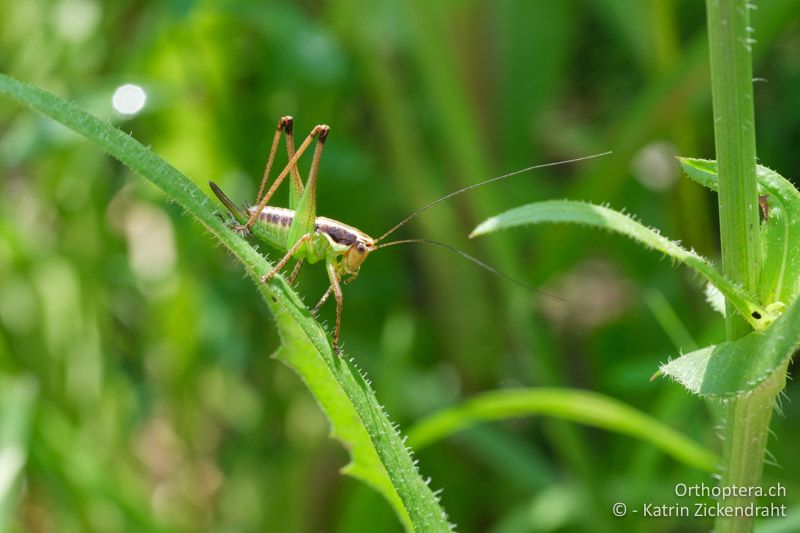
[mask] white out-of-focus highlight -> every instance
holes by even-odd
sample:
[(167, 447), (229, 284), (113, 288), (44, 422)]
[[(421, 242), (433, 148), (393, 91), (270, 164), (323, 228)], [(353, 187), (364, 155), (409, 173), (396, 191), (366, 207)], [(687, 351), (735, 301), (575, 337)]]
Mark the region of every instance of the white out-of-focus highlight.
[(129, 264), (132, 270), (137, 276), (145, 281), (152, 282), (161, 280), (168, 276), (174, 268), (177, 256), (174, 233), (171, 221), (163, 210), (143, 202), (135, 202), (128, 206), (127, 211), (124, 215), (124, 231), (127, 239), (129, 250)]
[(140, 112), (146, 103), (147, 97), (146, 93), (140, 86), (132, 84), (125, 84), (116, 89), (112, 97), (112, 107), (119, 113), (125, 115), (134, 115)]
[(59, 36), (72, 43), (79, 43), (88, 40), (96, 30), (102, 16), (100, 4), (93, 0), (58, 0), (50, 9), (52, 27)]
[(671, 188), (680, 176), (679, 166), (676, 160), (677, 152), (673, 144), (663, 141), (654, 141), (642, 148), (634, 158), (632, 164), (632, 172), (638, 181), (648, 189), (659, 192), (665, 191)]

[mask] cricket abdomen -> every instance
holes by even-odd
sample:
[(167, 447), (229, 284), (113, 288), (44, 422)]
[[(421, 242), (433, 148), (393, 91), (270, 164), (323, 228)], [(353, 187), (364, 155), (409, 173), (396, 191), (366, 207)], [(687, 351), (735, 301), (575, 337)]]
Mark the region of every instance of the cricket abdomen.
[[(267, 241), (270, 245), (279, 250), (286, 250), (289, 232), (289, 230), (294, 219), (294, 211), (289, 209), (268, 206), (263, 208), (251, 230), (257, 237)], [(254, 208), (248, 208), (246, 211), (249, 217), (252, 213)]]
[[(266, 223), (268, 225), (289, 228), (294, 219), (295, 213), (293, 210), (277, 207), (268, 206), (264, 207), (259, 215), (259, 220)], [(248, 208), (248, 214), (252, 214), (253, 208)]]

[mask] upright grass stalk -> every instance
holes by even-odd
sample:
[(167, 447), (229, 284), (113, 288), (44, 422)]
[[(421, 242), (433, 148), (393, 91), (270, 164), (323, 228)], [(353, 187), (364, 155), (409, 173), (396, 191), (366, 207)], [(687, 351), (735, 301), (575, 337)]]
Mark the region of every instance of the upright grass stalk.
[[(716, 155), (719, 171), (719, 209), (723, 272), (730, 279), (742, 285), (747, 292), (757, 294), (761, 258), (759, 242), (759, 216), (757, 202), (755, 132), (753, 101), (750, 14), (747, 0), (707, 0), (709, 42)], [(777, 374), (748, 395), (732, 401), (727, 407), (725, 417), (721, 485), (756, 486), (760, 481), (771, 415), (775, 397), (783, 386), (783, 376)], [(715, 524), (716, 532), (752, 531), (754, 519), (745, 517), (718, 517)], [(726, 327), (728, 340), (738, 339), (750, 331), (748, 324), (728, 305)], [(722, 502), (725, 507), (745, 507), (753, 501), (753, 497), (740, 497)]]

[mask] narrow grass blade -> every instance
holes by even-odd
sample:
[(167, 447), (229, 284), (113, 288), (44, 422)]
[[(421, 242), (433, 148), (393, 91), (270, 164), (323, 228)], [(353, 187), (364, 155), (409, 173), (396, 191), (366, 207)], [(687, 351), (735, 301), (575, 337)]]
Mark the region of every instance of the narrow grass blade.
[(275, 356), (300, 375), (330, 420), (333, 436), (341, 441), (351, 454), (351, 463), (344, 471), (375, 488), (389, 501), (408, 530), (429, 531), (450, 531), (450, 526), (436, 498), (416, 469), (411, 453), (378, 402), (373, 391), (358, 369), (332, 351), (327, 333), (312, 317), (299, 298), (278, 275), (270, 284), (259, 284), (258, 279), (272, 269), (271, 265), (243, 239), (230, 230), (215, 214), (215, 203), (188, 178), (124, 132), (45, 91), (0, 74), (0, 93), (5, 95), (50, 117), (78, 133), (162, 189), (196, 219), (239, 260), (254, 281), (277, 323), (283, 345)]
[(628, 215), (606, 207), (584, 202), (564, 200), (552, 200), (534, 203), (515, 208), (488, 219), (477, 226), (470, 236), (472, 237), (522, 225), (544, 223), (573, 223), (582, 224), (620, 233), (649, 248), (654, 249), (692, 268), (716, 286), (756, 330), (763, 330), (778, 316), (777, 312), (768, 310), (757, 303), (738, 286), (736, 286), (715, 269), (707, 260), (694, 252), (683, 248), (677, 243), (666, 238), (655, 230), (645, 226)]
[(677, 431), (642, 412), (614, 399), (594, 392), (556, 388), (541, 388), (497, 391), (481, 394), (461, 404), (433, 414), (416, 424), (409, 432), (409, 442), (416, 448), (425, 447), (478, 423), (530, 416), (546, 415), (624, 434), (651, 443), (676, 459), (692, 467), (708, 471), (714, 471), (718, 462), (717, 456)]

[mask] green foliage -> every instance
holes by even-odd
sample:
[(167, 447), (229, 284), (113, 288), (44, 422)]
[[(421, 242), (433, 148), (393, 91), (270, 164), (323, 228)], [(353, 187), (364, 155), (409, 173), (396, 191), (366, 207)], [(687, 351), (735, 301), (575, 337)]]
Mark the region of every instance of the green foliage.
[[(800, 302), (797, 298), (799, 241), (793, 226), (799, 223), (800, 193), (777, 173), (756, 166), (755, 127), (752, 76), (750, 5), (747, 0), (707, 0), (715, 141), (718, 163), (681, 159), (682, 165), (694, 180), (718, 190), (723, 274), (719, 273), (705, 260), (623, 214), (602, 206), (570, 201), (546, 201), (527, 205), (498, 214), (477, 226), (472, 236), (527, 224), (564, 222), (583, 224), (618, 232), (649, 248), (655, 249), (693, 268), (721, 291), (727, 301), (726, 324), (728, 342), (691, 352), (661, 367), (660, 372), (673, 377), (690, 391), (708, 398), (732, 400), (727, 406), (721, 484), (725, 486), (756, 486), (761, 479), (770, 419), (776, 397), (785, 386), (787, 368), (794, 352), (800, 347)], [(753, 517), (740, 519), (732, 512), (719, 515), (715, 521), (716, 531), (753, 531)], [(729, 512), (755, 503), (755, 496), (737, 495), (722, 502)], [(774, 197), (776, 212), (770, 215), (769, 199)], [(789, 308), (782, 316), (786, 303), (779, 298), (788, 296)], [(766, 229), (758, 223), (759, 209)], [(747, 322), (755, 331), (750, 334)], [(729, 312), (733, 307), (739, 314)]]
[[(800, 191), (788, 180), (776, 172), (758, 164), (757, 169), (758, 190), (763, 220), (760, 225), (761, 241), (763, 261), (759, 283), (759, 296), (763, 302), (769, 303), (778, 302), (789, 303), (794, 301), (800, 293)], [(718, 191), (718, 177), (716, 161), (700, 159), (680, 158), (682, 168), (690, 178), (714, 191)]]
[(573, 223), (587, 225), (616, 232), (625, 235), (646, 247), (654, 249), (692, 268), (717, 287), (752, 326), (758, 330), (764, 330), (779, 315), (776, 311), (760, 305), (716, 270), (706, 259), (666, 238), (656, 231), (646, 227), (629, 216), (606, 207), (587, 203), (564, 200), (553, 200), (521, 206), (485, 220), (474, 229), (470, 236), (478, 236), (505, 229), (522, 225), (546, 223)]
[[(753, 294), (758, 290), (764, 258), (760, 241), (759, 210), (755, 200), (757, 195), (757, 169), (753, 74), (751, 4), (748, 0), (706, 0), (715, 150), (719, 173), (718, 203), (722, 269), (725, 275)], [(773, 386), (751, 389), (751, 393), (736, 399), (727, 408), (724, 425), (722, 472), (720, 483), (724, 486), (755, 486), (760, 482), (773, 406), (777, 394), (783, 389), (784, 381), (782, 375), (773, 380)], [(725, 514), (714, 520), (717, 533), (753, 531), (753, 517), (738, 518)], [(750, 333), (747, 324), (738, 317), (726, 312), (727, 341), (735, 341)], [(755, 496), (745, 495), (728, 499), (724, 504), (728, 509), (755, 504)], [(750, 354), (757, 358), (763, 354)]]
[(478, 423), (528, 416), (547, 415), (630, 436), (651, 444), (668, 454), (694, 468), (714, 472), (718, 463), (718, 457), (695, 443), (680, 433), (644, 413), (605, 395), (579, 390), (538, 388), (524, 390), (508, 390), (485, 393), (472, 398), (461, 404), (436, 413), (418, 422), (409, 432), (409, 442), (415, 449), (423, 448)]
[[(371, 255), (358, 280), (346, 286), (342, 340), (405, 435), (417, 421), (497, 390), (585, 389), (634, 407), (706, 449), (720, 452), (720, 408), (667, 379), (647, 379), (666, 357), (724, 341), (723, 323), (695, 290), (699, 276), (629, 242), (559, 224), (469, 241), (466, 234), (479, 220), (524, 203), (560, 197), (618, 206), (719, 266), (714, 196), (681, 174), (673, 155), (712, 153), (708, 42), (702, 2), (603, 0), (597, 2), (333, 0), (329, 2), (157, 2), (150, 0), (0, 0), (0, 71), (60, 95), (137, 139), (200, 186), (213, 179), (238, 202), (253, 201), (278, 117), (293, 114), (298, 138), (321, 122), (332, 127), (320, 168), (317, 211), (376, 236), (416, 209), (460, 187), (529, 166), (612, 150), (611, 157), (524, 175), (453, 198), (415, 218), (396, 237), (432, 239), (460, 248), (496, 268), (562, 299), (530, 294), (433, 247), (396, 246)], [(400, 531), (405, 526), (382, 493), (340, 471), (350, 460), (306, 383), (291, 369), (269, 357), (282, 343), (274, 318), (235, 258), (157, 187), (59, 124), (0, 97), (0, 373), (12, 380), (32, 378), (39, 389), (9, 531)], [(442, 505), (462, 531), (709, 531), (712, 519), (610, 517), (613, 502), (675, 504), (674, 484), (712, 482), (706, 470), (690, 467), (649, 442), (548, 415), (474, 426), (417, 452), (420, 470), (443, 490)], [(762, 2), (751, 12), (753, 68), (757, 91), (758, 156), (796, 183), (797, 60), (800, 34), (792, 30), (800, 1)], [(790, 512), (800, 488), (797, 380), (788, 380), (781, 415), (772, 420), (769, 448), (780, 468), (765, 466), (764, 484), (786, 486)], [(120, 114), (111, 103), (116, 88), (129, 83), (143, 87), (148, 99), (138, 115)], [(325, 272), (313, 265), (303, 268), (293, 292), (312, 305), (326, 288)], [(349, 360), (337, 371), (316, 355), (301, 363), (331, 382), (354, 365)], [(763, 307), (777, 300), (755, 288), (741, 292)], [(321, 310), (320, 323), (333, 319), (331, 301)], [(264, 247), (257, 252), (274, 262), (279, 255)], [(790, 519), (770, 524), (793, 532)], [(281, 191), (273, 205), (291, 205)], [(280, 150), (275, 171), (287, 161)]]
[[(707, 260), (669, 240), (626, 215), (605, 207), (579, 202), (561, 200), (535, 203), (515, 208), (490, 218), (478, 225), (470, 236), (477, 236), (523, 225), (547, 223), (576, 223), (613, 231), (629, 237), (646, 247), (654, 249), (694, 269), (720, 290), (733, 305), (758, 331), (737, 340), (706, 347), (682, 356), (661, 367), (661, 372), (675, 379), (690, 391), (707, 397), (728, 399), (749, 394), (776, 372), (783, 374), (790, 358), (800, 345), (800, 305), (794, 304), (781, 316), (784, 306), (778, 301), (765, 307), (750, 299), (740, 288), (729, 281), (711, 266)], [(795, 223), (792, 216), (798, 205), (795, 188), (775, 173), (761, 170), (763, 186), (776, 197), (775, 213), (771, 214), (768, 225), (774, 222), (781, 231), (767, 233), (766, 245), (765, 249), (777, 254), (778, 267), (765, 271), (779, 278), (764, 278), (767, 288), (783, 287), (783, 280), (798, 280), (791, 275), (795, 267), (799, 241), (792, 241), (789, 229)], [(699, 182), (713, 187), (713, 167), (710, 163), (684, 160), (684, 166), (691, 165), (690, 175)], [(797, 282), (786, 281), (791, 295)]]
[(281, 277), (267, 285), (258, 283), (259, 278), (272, 269), (266, 260), (239, 236), (228, 228), (212, 209), (213, 203), (189, 179), (132, 138), (116, 128), (38, 88), (17, 81), (5, 75), (0, 75), (0, 92), (58, 121), (84, 136), (105, 151), (160, 187), (203, 225), (240, 260), (275, 317), (282, 340), (282, 347), (275, 356), (291, 367), (302, 377), (329, 418), (335, 438), (339, 439), (352, 454), (352, 463), (344, 471), (366, 482), (384, 495), (409, 529), (429, 531), (449, 531), (446, 517), (426, 483), (422, 481), (400, 436), (388, 420), (373, 392), (361, 374), (344, 359), (334, 354), (322, 327), (313, 320), (301, 301)]
[[(757, 176), (761, 200), (767, 215), (761, 225), (763, 260), (764, 266), (759, 284), (761, 298), (776, 309), (783, 309), (785, 302), (789, 302), (788, 308), (765, 333), (755, 332), (738, 339), (690, 352), (662, 366), (660, 371), (681, 383), (691, 392), (713, 398), (727, 399), (748, 394), (770, 378), (783, 379), (786, 367), (790, 359), (800, 346), (800, 301), (797, 297), (800, 284), (799, 256), (800, 252), (800, 192), (786, 179), (766, 167), (758, 166)], [(714, 190), (719, 187), (716, 161), (681, 158), (681, 165), (688, 175), (697, 182)]]
[(693, 393), (712, 398), (725, 399), (748, 395), (777, 373), (776, 379), (784, 379), (787, 365), (790, 359), (800, 346), (800, 300), (795, 300), (766, 332), (753, 332), (739, 339), (709, 346), (683, 355), (660, 367), (660, 372), (675, 379)]

